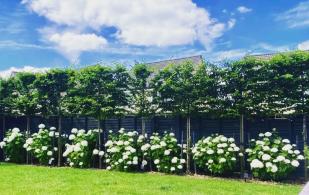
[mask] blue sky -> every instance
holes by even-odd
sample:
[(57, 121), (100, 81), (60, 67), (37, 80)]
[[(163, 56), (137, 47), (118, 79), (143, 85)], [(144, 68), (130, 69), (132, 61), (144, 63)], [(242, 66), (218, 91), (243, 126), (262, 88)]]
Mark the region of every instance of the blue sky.
[(309, 1), (265, 0), (252, 0), (248, 1), (240, 0), (179, 0), (175, 1), (163, 0), (123, 0), (118, 2), (111, 0), (102, 1), (98, 0), (25, 0), (21, 1), (13, 0), (0, 0), (0, 74), (6, 74), (8, 69), (29, 69), (33, 70), (45, 67), (51, 68), (55, 67), (60, 68), (71, 66), (78, 67), (98, 63), (109, 63), (119, 62), (129, 65), (135, 61), (146, 62), (202, 54), (206, 60), (215, 62), (227, 59), (239, 58), (247, 54), (268, 53), (301, 49), (309, 49)]

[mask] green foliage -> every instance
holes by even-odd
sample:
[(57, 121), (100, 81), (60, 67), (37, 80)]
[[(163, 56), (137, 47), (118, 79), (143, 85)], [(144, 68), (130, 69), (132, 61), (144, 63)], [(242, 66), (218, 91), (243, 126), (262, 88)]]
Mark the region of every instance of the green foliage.
[[(86, 133), (84, 129), (78, 130), (74, 128), (73, 128), (69, 137), (69, 139), (73, 142), (70, 144), (66, 144), (66, 149), (64, 153), (63, 152), (63, 156), (67, 158), (67, 164), (72, 167), (83, 168), (89, 168), (91, 165), (92, 156), (94, 155), (98, 155), (99, 151), (95, 148), (96, 146), (96, 141), (98, 134), (98, 129), (90, 130)], [(101, 159), (102, 155), (100, 155)]]
[(261, 179), (268, 180), (280, 180), (286, 178), (292, 171), (296, 169), (300, 164), (298, 160), (304, 160), (304, 156), (300, 154), (300, 151), (296, 149), (296, 144), (290, 144), (290, 141), (287, 139), (283, 139), (278, 135), (276, 131), (271, 132), (267, 132), (259, 134), (260, 139), (256, 140), (251, 140), (250, 146), (246, 151), (248, 154), (248, 162), (250, 162), (250, 166), (254, 176)]
[(137, 132), (133, 131), (125, 132), (124, 129), (120, 129), (118, 133), (110, 133), (109, 138), (105, 145), (107, 149), (107, 157), (106, 161), (108, 170), (112, 169), (120, 171), (134, 171), (139, 170), (139, 165), (142, 161), (142, 154), (140, 150), (141, 145), (144, 140), (144, 136), (139, 136)]
[(23, 149), (23, 145), (25, 142), (25, 136), (23, 133), (22, 134), (18, 128), (14, 128), (11, 130), (7, 131), (5, 137), (1, 143), (0, 141), (0, 148), (2, 148), (4, 152), (5, 160), (6, 161), (17, 163), (23, 163), (25, 160), (25, 154), (26, 152), (24, 148)]
[(196, 143), (192, 151), (194, 161), (196, 162), (197, 166), (206, 171), (218, 175), (231, 173), (236, 166), (237, 160), (239, 153), (240, 148), (236, 146), (234, 138), (226, 138), (225, 136), (216, 134), (208, 137), (207, 138), (203, 138)]
[(132, 68), (133, 76), (131, 80), (131, 94), (132, 96), (131, 107), (133, 111), (137, 116), (146, 117), (154, 113), (153, 105), (152, 102), (152, 98), (151, 89), (149, 88), (149, 84), (150, 76), (152, 72), (149, 67), (145, 64), (137, 64)]
[(66, 98), (68, 89), (72, 87), (71, 78), (75, 73), (71, 70), (54, 69), (44, 73), (38, 74), (36, 79), (34, 83), (35, 87), (38, 89), (40, 102), (42, 105), (42, 111), (45, 116), (54, 115), (61, 115), (66, 113), (67, 109), (65, 103)]
[(51, 115), (68, 115), (72, 114), (92, 116), (102, 120), (108, 117), (121, 116), (130, 112), (142, 117), (147, 117), (155, 113), (165, 114), (170, 113), (179, 114), (186, 116), (205, 113), (222, 117), (243, 115), (249, 116), (269, 116), (306, 114), (309, 109), (309, 52), (297, 51), (276, 55), (268, 59), (252, 56), (230, 63), (223, 67), (219, 67), (204, 63), (197, 65), (190, 62), (179, 64), (168, 65), (152, 77), (152, 72), (146, 64), (136, 64), (131, 71), (131, 76), (125, 67), (118, 65), (113, 68), (106, 66), (96, 65), (77, 70), (63, 70), (55, 69), (42, 74), (20, 73), (6, 80), (0, 79), (0, 113), (10, 112), (14, 114), (31, 116), (36, 114)]
[(1, 78), (0, 79), (0, 114), (4, 114), (3, 115), (8, 113), (10, 108), (10, 107), (8, 103), (9, 90), (8, 83), (7, 81)]
[(126, 92), (127, 78), (127, 74), (126, 70), (122, 67), (117, 66), (114, 70), (109, 67), (104, 67), (99, 65), (87, 67), (75, 73), (74, 86), (70, 93), (74, 95), (71, 102), (75, 107), (75, 112), (81, 114), (94, 117), (101, 120), (110, 117), (123, 114), (125, 106), (127, 105), (127, 97)]
[(25, 145), (24, 143), (24, 148), (26, 148), (26, 150), (31, 152), (32, 154), (38, 161), (41, 165), (51, 165), (53, 161), (54, 161), (56, 156), (55, 151), (59, 150), (56, 146), (55, 148), (53, 142), (54, 141), (54, 137), (56, 137), (56, 135), (53, 127), (51, 131), (50, 131), (44, 127), (46, 126), (42, 124), (39, 125), (39, 130), (37, 133), (33, 133), (30, 138), (27, 139)]
[(260, 60), (253, 57), (248, 57), (238, 61), (232, 63), (225, 71), (223, 78), (224, 84), (223, 89), (225, 93), (226, 103), (226, 115), (237, 116), (241, 114), (245, 114), (249, 115), (258, 113), (263, 115), (263, 106), (265, 95), (262, 91), (267, 90), (264, 85), (266, 80), (265, 76), (265, 72), (266, 68), (265, 65), (266, 61)]
[(193, 114), (210, 112), (210, 113), (219, 109), (220, 100), (218, 98), (220, 90), (219, 92), (218, 86), (220, 81), (219, 76), (219, 72), (214, 68), (203, 63), (196, 67), (192, 63), (188, 62), (187, 63), (167, 66), (156, 75), (152, 81), (154, 104), (158, 106), (159, 110), (163, 113), (174, 113), (181, 114), (185, 116), (189, 116)]
[(286, 115), (307, 113), (309, 109), (309, 92), (308, 94), (309, 86), (309, 52), (297, 51), (285, 54), (279, 54), (273, 57), (269, 62), (267, 66), (267, 78), (268, 82), (267, 89), (269, 89), (267, 96), (266, 102), (270, 105), (269, 108), (271, 110), (276, 110), (278, 114), (284, 114)]
[(34, 82), (36, 78), (36, 74), (28, 73), (24, 72), (26, 73), (19, 73), (14, 77), (10, 78), (8, 81), (8, 88), (10, 91), (8, 99), (9, 105), (10, 105), (12, 114), (17, 115), (33, 116), (39, 112), (41, 108), (41, 106), (39, 103), (39, 95), (38, 91), (34, 86)]
[(155, 77), (152, 83), (153, 90), (154, 102), (160, 108), (163, 113), (169, 112), (183, 114), (188, 115), (197, 110), (198, 94), (197, 88), (194, 85), (193, 81), (194, 73), (193, 75), (194, 69), (193, 64), (188, 62), (184, 64), (178, 65), (171, 65), (166, 67), (162, 70)]
[(153, 134), (150, 138), (150, 144), (146, 153), (145, 158), (149, 157), (152, 160), (155, 167), (159, 172), (170, 173), (182, 173), (184, 167), (185, 161), (186, 160), (181, 158), (181, 147), (177, 145), (177, 139), (176, 139), (174, 134), (165, 132), (163, 136), (161, 136), (157, 133), (153, 133)]

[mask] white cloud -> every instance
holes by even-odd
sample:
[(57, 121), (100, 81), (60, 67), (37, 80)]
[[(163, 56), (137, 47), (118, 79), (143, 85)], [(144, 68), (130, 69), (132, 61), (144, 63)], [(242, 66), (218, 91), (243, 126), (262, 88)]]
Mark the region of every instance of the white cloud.
[(300, 50), (309, 50), (309, 40), (303, 42), (299, 44), (298, 44), (297, 48)]
[(261, 49), (264, 50), (274, 52), (282, 52), (291, 50), (291, 47), (287, 45), (274, 45), (267, 43), (260, 43), (256, 44), (255, 48), (259, 49), (260, 51)]
[(244, 6), (239, 6), (237, 9), (238, 12), (241, 13), (247, 13), (252, 11), (253, 10)]
[(32, 66), (25, 66), (21, 68), (12, 67), (6, 70), (0, 71), (0, 78), (5, 78), (5, 79), (10, 77), (11, 76), (15, 73), (20, 72), (29, 72), (36, 73), (45, 72), (49, 70), (49, 68), (45, 67), (41, 68), (37, 68)]
[(232, 20), (231, 18), (228, 22), (228, 29), (230, 29), (234, 27), (236, 23), (236, 20), (232, 18)]
[(14, 49), (29, 48), (34, 49), (52, 49), (52, 47), (45, 46), (33, 44), (27, 43), (23, 43), (10, 40), (3, 40), (1, 41), (0, 42), (0, 48), (9, 49), (7, 48)]
[(276, 20), (286, 22), (289, 28), (293, 28), (300, 27), (309, 26), (309, 1), (304, 1), (306, 2), (301, 2), (295, 7), (290, 9), (285, 12), (281, 13), (282, 14), (277, 15)]
[[(233, 21), (231, 21), (227, 24), (219, 22), (216, 19), (212, 18), (207, 10), (199, 7), (190, 0), (180, 0), (176, 1), (164, 0), (124, 0), (120, 1), (108, 0), (65, 0), (55, 0), (51, 1), (41, 0), (23, 0), (22, 3), (26, 5), (32, 11), (54, 23), (57, 27), (73, 29), (83, 33), (90, 29), (98, 32), (107, 27), (115, 27), (117, 32), (113, 35), (117, 41), (123, 44), (138, 46), (152, 46), (161, 47), (185, 45), (190, 45), (197, 41), (203, 44), (206, 50), (210, 50), (215, 39), (223, 35), (224, 31), (234, 26)], [(66, 46), (61, 46), (61, 51), (71, 58), (71, 54), (67, 54), (67, 50), (74, 49)], [(73, 56), (77, 55), (82, 51), (73, 53)]]
[(69, 32), (58, 33), (56, 32), (50, 32), (50, 31), (46, 29), (41, 32), (44, 32), (44, 39), (48, 42), (52, 44), (57, 50), (65, 56), (72, 62), (78, 62), (80, 54), (85, 51), (97, 51), (102, 49), (107, 45), (107, 41), (106, 39), (102, 37), (92, 33), (90, 34), (84, 34)]

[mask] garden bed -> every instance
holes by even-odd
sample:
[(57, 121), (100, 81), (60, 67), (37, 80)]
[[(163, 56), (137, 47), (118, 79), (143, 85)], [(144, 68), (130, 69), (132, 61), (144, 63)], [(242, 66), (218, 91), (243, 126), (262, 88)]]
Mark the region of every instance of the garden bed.
[(36, 166), (2, 163), (0, 166), (0, 190), (1, 194), (103, 194), (185, 194), (274, 194), (298, 194), (303, 186), (295, 184), (286, 184), (266, 182), (259, 182), (253, 181), (245, 182), (241, 180), (194, 176), (183, 176), (167, 175), (156, 173), (125, 173), (113, 171), (100, 170), (78, 169), (64, 167), (62, 168), (53, 168)]

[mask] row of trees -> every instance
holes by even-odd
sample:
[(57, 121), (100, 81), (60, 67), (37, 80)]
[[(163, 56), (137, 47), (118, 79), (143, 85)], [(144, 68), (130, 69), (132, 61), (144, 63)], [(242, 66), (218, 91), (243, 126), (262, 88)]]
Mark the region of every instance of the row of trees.
[[(101, 129), (100, 125), (102, 120), (113, 117), (119, 117), (129, 114), (133, 114), (142, 117), (142, 131), (145, 132), (145, 118), (155, 114), (172, 114), (185, 116), (187, 120), (187, 148), (191, 145), (190, 118), (194, 115), (207, 114), (214, 117), (240, 117), (240, 142), (243, 149), (244, 136), (243, 131), (243, 119), (253, 116), (270, 116), (295, 115), (302, 114), (304, 122), (304, 135), (306, 135), (306, 115), (309, 109), (309, 52), (296, 51), (291, 53), (279, 54), (267, 60), (257, 57), (247, 57), (238, 61), (217, 66), (208, 63), (196, 64), (189, 62), (168, 65), (158, 72), (153, 72), (150, 67), (145, 64), (137, 64), (130, 70), (120, 65), (113, 67), (97, 65), (87, 67), (79, 70), (65, 69), (55, 69), (41, 74), (20, 73), (6, 80), (0, 79), (0, 112), (3, 116), (8, 115), (20, 115), (27, 116), (27, 133), (30, 131), (29, 123), (31, 116), (40, 115), (47, 117), (53, 115), (57, 115), (59, 119), (59, 130), (61, 133), (61, 117), (69, 115), (79, 115), (95, 117), (99, 122), (97, 128)], [(190, 171), (190, 157), (187, 156), (187, 166)], [(102, 141), (99, 137), (99, 146)]]

